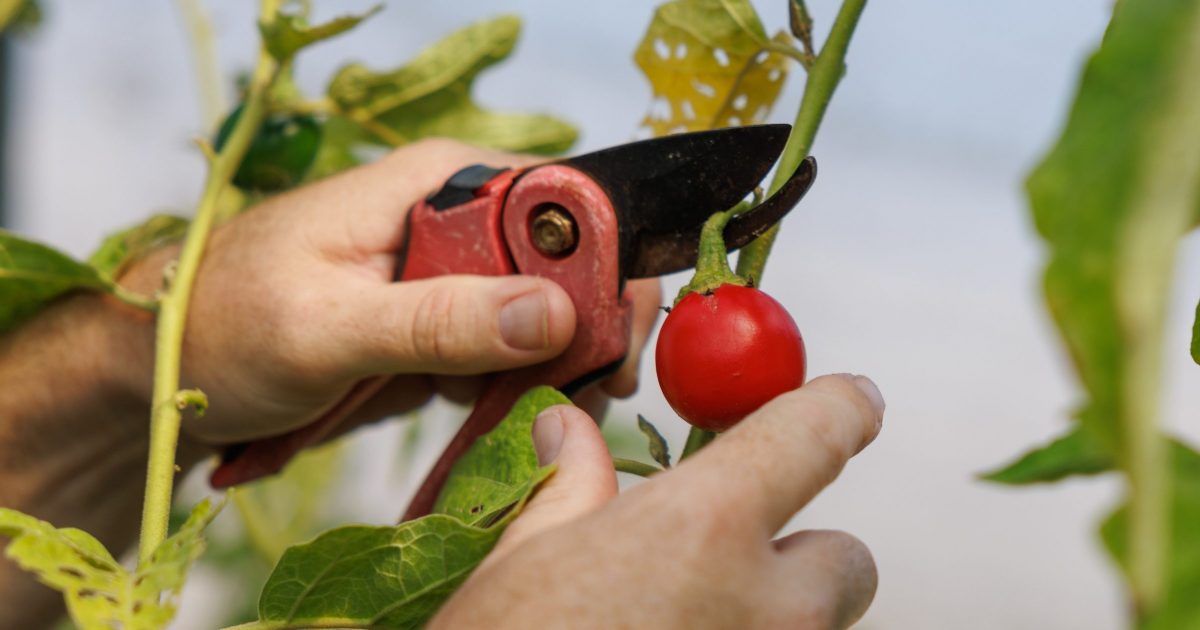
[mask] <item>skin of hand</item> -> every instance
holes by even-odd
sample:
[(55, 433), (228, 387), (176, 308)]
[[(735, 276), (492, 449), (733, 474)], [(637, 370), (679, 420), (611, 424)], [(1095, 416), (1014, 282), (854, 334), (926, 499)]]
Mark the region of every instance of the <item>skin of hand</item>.
[(429, 628), (797, 628), (821, 630), (848, 627), (863, 615), (873, 598), (878, 580), (874, 562), (864, 543), (844, 532), (811, 529), (773, 539), (783, 525), (838, 475), (848, 460), (873, 440), (881, 426), (885, 402), (874, 384), (863, 376), (825, 376), (772, 401), (692, 457), (619, 495), (610, 457), (594, 422), (578, 408), (559, 406), (544, 411), (534, 423), (533, 438), (542, 464), (554, 462), (559, 468), (504, 535), (492, 553), (435, 617)]
[[(318, 418), (361, 379), (380, 374), (396, 375), (385, 388), (350, 416), (341, 430), (417, 408), (436, 394), (464, 403), (478, 394), (487, 373), (537, 363), (561, 354), (574, 335), (575, 313), (568, 295), (553, 282), (531, 277), (448, 276), (412, 282), (392, 283), (408, 209), (460, 168), (475, 163), (517, 167), (535, 163), (530, 157), (494, 152), (439, 138), (410, 144), (375, 162), (268, 199), (214, 230), (194, 287), (184, 343), (182, 386), (201, 388), (211, 404), (203, 418), (185, 412), (177, 461), (184, 471), (214, 452), (213, 446), (283, 433)], [(74, 294), (61, 299), (15, 331), (0, 337), (0, 506), (18, 509), (61, 527), (78, 527), (95, 534), (114, 553), (127, 549), (134, 539), (144, 485), (154, 346), (154, 316), (95, 294)], [(580, 395), (580, 404), (600, 411), (608, 395), (629, 396), (636, 388), (638, 358), (662, 302), (657, 280), (628, 282), (626, 295), (635, 305), (629, 357), (615, 375)], [(61, 597), (37, 584), (6, 560), (0, 560), (0, 628), (46, 626), (61, 612)], [(179, 255), (177, 246), (154, 251), (121, 276), (122, 286), (150, 295), (162, 285), (163, 269)]]

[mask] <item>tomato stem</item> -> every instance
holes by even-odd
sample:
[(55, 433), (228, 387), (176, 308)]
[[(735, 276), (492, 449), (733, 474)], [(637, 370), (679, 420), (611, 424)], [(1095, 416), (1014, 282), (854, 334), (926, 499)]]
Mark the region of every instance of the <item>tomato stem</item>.
[(748, 286), (750, 282), (734, 273), (729, 264), (727, 249), (723, 234), (723, 230), (728, 223), (743, 208), (740, 204), (731, 209), (713, 214), (705, 223), (702, 229), (695, 272), (690, 282), (681, 289), (674, 302), (676, 306), (683, 298), (692, 293), (708, 293), (725, 284), (732, 284), (740, 286)]
[[(771, 195), (780, 189), (788, 180), (811, 149), (816, 133), (835, 90), (846, 70), (845, 58), (849, 43), (866, 4), (866, 0), (844, 0), (824, 45), (808, 72), (804, 94), (789, 137), (769, 189)], [(760, 285), (766, 262), (779, 228), (778, 223), (741, 250), (738, 260), (737, 273)]]
[(680, 461), (690, 456), (714, 440), (718, 435), (714, 432), (710, 431), (693, 426), (690, 430), (684, 449), (680, 457)]

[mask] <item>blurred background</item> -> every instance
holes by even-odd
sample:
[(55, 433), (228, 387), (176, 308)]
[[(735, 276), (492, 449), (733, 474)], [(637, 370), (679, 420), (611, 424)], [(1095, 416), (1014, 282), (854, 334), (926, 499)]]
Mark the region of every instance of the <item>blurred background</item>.
[[(849, 67), (814, 146), (822, 168), (816, 186), (785, 225), (763, 285), (791, 310), (807, 341), (812, 375), (846, 371), (867, 374), (878, 382), (889, 404), (882, 435), (790, 527), (850, 530), (872, 547), (881, 575), (879, 593), (861, 628), (1120, 628), (1125, 615), (1117, 576), (1094, 532), (1123, 491), (1115, 479), (1104, 478), (1015, 490), (980, 483), (975, 476), (1060, 433), (1078, 397), (1077, 385), (1039, 295), (1042, 249), (1028, 217), (1021, 181), (1057, 136), (1084, 60), (1101, 38), (1112, 0), (982, 3), (914, 0), (870, 3), (849, 51)], [(9, 41), (3, 218), (8, 227), (83, 257), (107, 233), (165, 209), (188, 215), (202, 185), (203, 161), (188, 139), (205, 130), (193, 62), (183, 22), (174, 3), (110, 0), (103, 3), (45, 2), (45, 23), (33, 33)], [(524, 35), (512, 60), (482, 76), (475, 95), (484, 105), (501, 109), (551, 111), (581, 128), (580, 152), (631, 139), (650, 103), (650, 89), (631, 57), (654, 11), (653, 2), (462, 1), (451, 3), (395, 1), (358, 30), (300, 55), (299, 84), (315, 96), (340, 64), (356, 59), (378, 68), (398, 66), (448, 32), (479, 18), (512, 11), (525, 19)], [(416, 483), (466, 410), (437, 402), (414, 424), (390, 423), (356, 436), (337, 458), (348, 476), (335, 484), (321, 523), (394, 522)], [(1186, 353), (1200, 267), (1196, 236), (1185, 242), (1167, 339), (1166, 422), (1195, 441), (1200, 439), (1198, 373)], [(225, 611), (256, 595), (220, 569), (222, 554), (239, 558), (233, 509), (218, 521), (213, 557), (186, 592), (179, 628), (211, 627), (226, 622)], [(252, 3), (208, 0), (223, 72), (229, 82), (252, 63), (256, 41)], [(643, 357), (644, 385), (635, 397), (612, 406), (607, 430), (618, 445), (629, 444), (635, 413), (647, 415), (681, 449), (687, 427), (672, 414), (655, 386), (652, 352)], [(803, 75), (793, 71), (771, 119), (790, 123), (802, 91)], [(770, 32), (787, 26), (785, 1), (755, 2)], [(809, 0), (820, 42), (838, 5), (836, 1)], [(317, 18), (369, 7), (370, 2), (317, 3)], [(184, 497), (197, 497), (202, 480), (192, 479)], [(686, 280), (668, 277), (666, 296)]]

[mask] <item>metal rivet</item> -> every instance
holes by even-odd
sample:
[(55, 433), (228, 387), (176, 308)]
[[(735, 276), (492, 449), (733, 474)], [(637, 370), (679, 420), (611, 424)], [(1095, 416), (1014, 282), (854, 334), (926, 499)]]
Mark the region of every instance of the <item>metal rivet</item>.
[(537, 210), (530, 224), (532, 240), (535, 246), (542, 253), (551, 256), (564, 256), (573, 251), (578, 239), (578, 229), (573, 218), (565, 208), (557, 205), (548, 204)]

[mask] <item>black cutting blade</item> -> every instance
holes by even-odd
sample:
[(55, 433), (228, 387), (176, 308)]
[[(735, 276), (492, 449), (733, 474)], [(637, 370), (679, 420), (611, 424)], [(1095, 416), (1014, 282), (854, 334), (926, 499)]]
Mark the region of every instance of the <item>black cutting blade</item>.
[[(559, 162), (588, 174), (604, 188), (617, 211), (620, 230), (620, 261), (623, 278), (654, 276), (685, 268), (690, 265), (677, 266), (690, 254), (693, 264), (698, 240), (677, 241), (683, 255), (663, 256), (675, 239), (694, 232), (697, 236), (704, 221), (715, 212), (726, 210), (741, 201), (760, 183), (784, 148), (791, 128), (786, 123), (731, 128), (674, 135), (625, 144)], [(649, 256), (657, 256), (661, 261), (655, 262)]]
[[(642, 232), (631, 245), (632, 250), (623, 269), (625, 278), (655, 277), (694, 267), (697, 259), (700, 234), (703, 226), (702, 221), (671, 232)], [(730, 221), (724, 231), (727, 250), (733, 251), (749, 243), (773, 226), (797, 204), (814, 182), (817, 170), (815, 157), (809, 156), (803, 160), (789, 179), (776, 193), (759, 205), (744, 212)]]

